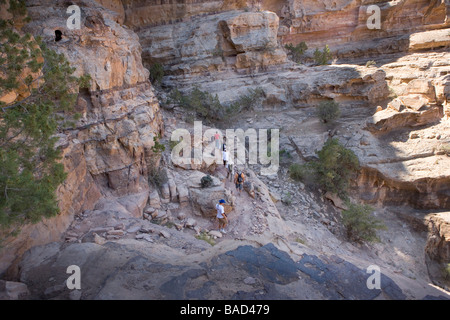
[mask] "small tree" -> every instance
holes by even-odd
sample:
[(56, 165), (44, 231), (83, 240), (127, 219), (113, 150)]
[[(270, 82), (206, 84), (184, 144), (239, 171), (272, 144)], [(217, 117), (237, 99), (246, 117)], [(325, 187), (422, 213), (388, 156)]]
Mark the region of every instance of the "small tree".
[(346, 148), (339, 143), (338, 138), (328, 139), (324, 146), (318, 153), (318, 160), (313, 163), (312, 165), (315, 169), (317, 175), (317, 181), (324, 190), (329, 191), (336, 194), (342, 198), (346, 198), (351, 178), (356, 174), (359, 168), (359, 162), (357, 157), (351, 150)]
[(156, 63), (150, 66), (150, 79), (153, 85), (160, 85), (162, 80), (164, 76), (164, 68), (160, 63)]
[(332, 58), (332, 55), (328, 46), (327, 44), (321, 52), (317, 47), (314, 53), (314, 59), (317, 65), (327, 65)]
[(187, 111), (199, 116), (207, 120), (221, 120), (225, 113), (225, 109), (220, 102), (217, 94), (213, 95), (208, 92), (200, 90), (200, 88), (196, 86), (187, 94), (183, 94), (177, 89), (175, 89), (170, 93), (168, 102), (172, 103), (176, 103)]
[(254, 109), (257, 105), (261, 103), (265, 96), (265, 91), (260, 87), (254, 88), (256, 89), (251, 88), (247, 89), (247, 94), (240, 95), (237, 100), (229, 105), (226, 109), (227, 116), (231, 117), (234, 115), (239, 114), (242, 110), (249, 111)]
[(285, 45), (285, 48), (288, 50), (292, 60), (293, 61), (297, 63), (300, 63), (303, 56), (305, 52), (308, 48), (305, 42), (301, 42), (295, 46), (292, 44), (293, 43)]
[[(40, 221), (44, 217), (55, 216), (59, 211), (56, 196), (56, 189), (66, 178), (63, 165), (60, 161), (61, 153), (56, 147), (57, 138), (56, 133), (69, 123), (66, 119), (76, 118), (72, 108), (76, 102), (79, 86), (85, 86), (89, 81), (89, 75), (78, 78), (73, 76), (74, 70), (64, 56), (50, 49), (38, 38), (34, 39), (30, 34), (22, 34), (15, 30), (14, 23), (16, 15), (13, 20), (0, 20), (0, 97), (21, 92), (14, 101), (0, 101), (0, 226), (6, 227), (13, 224), (19, 228), (24, 223)], [(10, 1), (10, 13), (22, 15), (27, 12), (23, 1)]]
[(312, 163), (300, 164), (294, 163), (289, 166), (289, 175), (291, 179), (299, 181), (302, 181), (309, 184), (311, 181), (315, 180), (315, 174), (314, 169), (311, 164)]
[(165, 151), (165, 146), (159, 142), (159, 139), (162, 137), (159, 135), (153, 137), (154, 144), (151, 148), (151, 149), (155, 154), (159, 155), (163, 152)]
[(377, 230), (382, 230), (387, 228), (382, 221), (374, 217), (373, 214), (374, 209), (370, 206), (365, 204), (356, 204), (347, 202), (348, 209), (342, 212), (343, 219), (343, 223), (346, 229), (347, 236), (350, 241), (357, 242), (379, 242), (380, 240), (377, 234)]
[(320, 119), (325, 123), (330, 123), (330, 124), (337, 120), (340, 117), (341, 113), (340, 108), (338, 103), (334, 101), (322, 101), (317, 107), (317, 114)]

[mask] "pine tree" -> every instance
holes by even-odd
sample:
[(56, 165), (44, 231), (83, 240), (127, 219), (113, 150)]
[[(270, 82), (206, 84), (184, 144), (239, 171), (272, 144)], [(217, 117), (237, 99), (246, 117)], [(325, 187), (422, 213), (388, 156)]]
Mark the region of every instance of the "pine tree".
[(35, 39), (29, 34), (23, 34), (15, 29), (14, 22), (17, 16), (22, 16), (27, 12), (23, 2), (11, 0), (9, 11), (14, 14), (14, 20), (0, 20), (0, 98), (15, 92), (20, 93), (13, 102), (0, 101), (0, 225), (4, 228), (11, 226), (18, 227), (25, 223), (35, 223), (46, 217), (55, 216), (59, 211), (55, 192), (57, 188), (66, 178), (63, 166), (60, 161), (62, 153), (54, 146), (58, 139), (55, 134), (77, 116), (72, 111), (77, 98), (77, 92), (80, 86), (86, 86), (91, 77), (85, 76), (78, 78), (73, 76), (75, 69), (71, 67), (65, 57), (48, 48), (40, 38)]
[(321, 52), (317, 47), (314, 53), (314, 59), (317, 65), (327, 65), (332, 58), (332, 54), (327, 44), (323, 49)]

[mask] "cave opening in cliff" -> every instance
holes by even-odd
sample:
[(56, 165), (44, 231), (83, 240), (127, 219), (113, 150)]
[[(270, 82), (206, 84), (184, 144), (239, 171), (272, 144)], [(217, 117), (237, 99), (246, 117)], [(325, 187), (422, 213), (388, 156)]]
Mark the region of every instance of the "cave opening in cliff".
[(58, 41), (62, 40), (62, 32), (59, 30), (55, 30), (55, 42), (59, 42)]

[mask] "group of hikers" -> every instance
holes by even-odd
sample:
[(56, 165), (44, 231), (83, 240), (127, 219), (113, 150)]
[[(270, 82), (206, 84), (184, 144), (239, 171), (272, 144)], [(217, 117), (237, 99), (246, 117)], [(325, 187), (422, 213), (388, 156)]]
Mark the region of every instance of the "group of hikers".
[[(227, 170), (227, 179), (234, 177), (233, 181), (237, 190), (241, 194), (245, 180), (245, 176), (244, 171), (239, 168), (236, 171), (233, 176), (234, 169), (233, 164), (229, 162), (228, 152), (226, 146), (225, 137), (222, 146), (222, 154), (223, 164)], [(216, 205), (217, 214), (216, 216), (219, 222), (219, 231), (226, 234), (225, 228), (228, 223), (228, 221), (223, 204), (227, 202), (222, 198)], [(219, 149), (220, 147), (220, 136), (218, 132), (214, 135), (215, 141), (215, 147)]]
[[(240, 193), (243, 189), (243, 185), (245, 181), (245, 175), (243, 171), (239, 167), (236, 171), (233, 176), (234, 168), (233, 163), (229, 163), (229, 156), (228, 151), (226, 145), (226, 139), (224, 136), (224, 141), (222, 145), (222, 154), (223, 164), (227, 170), (227, 179), (230, 178), (234, 177), (234, 181), (236, 188), (239, 192)], [(220, 136), (218, 132), (216, 132), (215, 137), (214, 135), (216, 145), (215, 145), (219, 150), (220, 146)]]

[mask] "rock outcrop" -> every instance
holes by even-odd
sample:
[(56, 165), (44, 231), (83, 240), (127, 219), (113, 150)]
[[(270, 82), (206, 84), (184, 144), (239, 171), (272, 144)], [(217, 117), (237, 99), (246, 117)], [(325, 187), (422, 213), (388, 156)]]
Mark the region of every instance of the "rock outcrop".
[(143, 49), (142, 59), (148, 68), (155, 63), (163, 64), (167, 74), (178, 75), (190, 75), (229, 70), (258, 70), (273, 65), (285, 64), (287, 58), (285, 52), (278, 47), (277, 36), (279, 20), (277, 15), (271, 12), (249, 12), (231, 11), (203, 17), (199, 20), (189, 21), (181, 21), (173, 24), (142, 27), (137, 30)]
[(427, 216), (426, 220), (428, 224), (429, 233), (425, 250), (427, 264), (431, 279), (438, 285), (448, 290), (450, 287), (449, 269), (450, 261), (450, 212), (443, 212)]
[[(350, 0), (332, 1), (285, 1), (277, 12), (280, 17), (280, 36), (283, 43), (295, 43), (306, 42), (310, 48), (321, 48), (328, 44), (337, 57), (353, 58), (373, 54), (382, 54), (412, 50), (417, 50), (421, 48), (417, 43), (418, 38), (421, 37), (420, 43), (431, 42), (428, 48), (433, 47), (448, 46), (449, 42), (438, 36), (437, 29), (448, 28), (449, 24), (448, 18), (449, 4), (445, 1), (424, 1), (406, 0), (393, 2), (384, 0), (364, 2)], [(430, 39), (441, 39), (445, 41), (440, 42)], [(420, 32), (421, 36), (413, 34)], [(426, 35), (425, 31), (431, 31)], [(378, 20), (379, 26), (375, 25)], [(424, 37), (430, 40), (425, 41)]]
[[(162, 118), (159, 112), (159, 105), (148, 78), (150, 72), (143, 67), (141, 59), (141, 49), (137, 35), (130, 30), (121, 26), (119, 15), (100, 6), (93, 1), (82, 1), (83, 12), (80, 30), (69, 30), (66, 25), (66, 1), (43, 1), (34, 2), (28, 9), (32, 21), (22, 29), (36, 36), (41, 36), (48, 46), (58, 52), (63, 54), (76, 69), (75, 76), (88, 74), (92, 77), (90, 89), (81, 91), (75, 108), (82, 116), (73, 129), (60, 132), (58, 146), (62, 151), (64, 164), (68, 177), (58, 190), (61, 212), (59, 216), (35, 225), (25, 226), (19, 236), (5, 241), (2, 251), (0, 274), (5, 272), (12, 262), (32, 246), (59, 240), (72, 221), (75, 215), (94, 208), (98, 200), (104, 197), (120, 197), (135, 194), (149, 193), (148, 176), (148, 167), (153, 160), (155, 164), (158, 156), (153, 153), (154, 138), (163, 132)], [(62, 40), (55, 42), (55, 30), (62, 31)], [(13, 263), (9, 273), (13, 276), (17, 265)], [(130, 215), (136, 210), (132, 207)]]
[[(237, 246), (225, 241), (221, 246), (212, 248), (205, 242), (178, 233), (178, 241), (183, 241), (184, 246), (179, 248), (169, 247), (161, 242), (151, 244), (137, 240), (122, 240), (101, 245), (90, 243), (63, 245), (55, 243), (35, 248), (27, 253), (21, 265), (21, 281), (34, 284), (31, 293), (31, 299), (70, 299), (75, 290), (69, 290), (65, 284), (67, 277), (66, 269), (68, 265), (77, 264), (82, 271), (81, 276), (81, 288), (77, 297), (84, 300), (97, 299), (168, 299), (172, 300), (199, 299), (207, 300), (226, 299), (360, 299), (368, 300), (375, 299), (444, 299), (449, 298), (444, 293), (430, 286), (415, 284), (415, 290), (408, 290), (406, 286), (412, 281), (399, 275), (381, 273), (380, 288), (371, 290), (366, 285), (368, 274), (364, 268), (336, 256), (319, 256), (304, 252), (300, 243), (292, 249), (297, 253), (304, 253), (297, 260), (271, 243), (258, 247), (245, 243)], [(161, 236), (154, 234), (155, 239)]]

